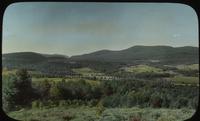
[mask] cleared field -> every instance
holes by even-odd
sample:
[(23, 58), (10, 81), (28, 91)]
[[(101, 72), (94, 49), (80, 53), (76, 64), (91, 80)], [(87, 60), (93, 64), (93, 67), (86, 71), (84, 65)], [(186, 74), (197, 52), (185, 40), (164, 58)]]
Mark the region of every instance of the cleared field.
[[(4, 68), (2, 71), (2, 75), (16, 74), (17, 69), (9, 70), (8, 70)], [(35, 71), (27, 71), (32, 75), (37, 75), (42, 73)]]
[(100, 73), (90, 68), (86, 67), (82, 68), (74, 69), (72, 69), (73, 71), (84, 76), (101, 76), (105, 74), (101, 73)]
[(63, 106), (59, 107), (52, 108), (32, 109), (26, 109), (9, 113), (8, 116), (15, 119), (26, 121), (62, 121), (96, 121), (182, 121), (189, 118), (194, 114), (195, 110), (187, 109), (166, 109), (162, 108), (158, 109), (148, 108), (139, 108), (135, 107), (131, 108), (104, 108), (106, 109), (101, 112), (103, 113), (99, 113), (99, 108), (97, 107), (89, 107), (85, 106), (75, 107), (68, 107)]
[(179, 65), (175, 67), (181, 70), (199, 70), (199, 64), (193, 64), (189, 65)]
[(191, 77), (181, 76), (177, 76), (170, 79), (175, 82), (177, 84), (186, 84), (199, 85), (199, 77)]
[(127, 72), (139, 73), (148, 72), (161, 73), (164, 71), (162, 69), (153, 67), (152, 66), (144, 65), (138, 65), (136, 66), (124, 67), (124, 70)]
[(4, 68), (3, 67), (2, 74), (3, 75), (15, 74), (17, 70), (16, 69), (14, 70), (8, 70)]
[(49, 78), (46, 77), (42, 78), (32, 78), (33, 83), (34, 82), (47, 80), (52, 81), (61, 81), (63, 79), (61, 78)]
[(79, 73), (90, 73), (95, 72), (95, 71), (87, 67), (82, 68), (74, 69), (72, 70)]

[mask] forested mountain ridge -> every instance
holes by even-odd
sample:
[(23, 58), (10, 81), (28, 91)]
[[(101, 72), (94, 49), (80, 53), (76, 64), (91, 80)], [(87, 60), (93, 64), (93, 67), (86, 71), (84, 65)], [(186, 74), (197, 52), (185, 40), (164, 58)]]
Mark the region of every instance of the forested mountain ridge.
[(196, 47), (192, 47), (188, 46), (184, 47), (180, 47), (160, 46), (134, 46), (127, 49), (122, 50), (118, 51), (108, 51), (110, 50), (99, 51), (87, 54), (77, 56), (73, 56), (69, 59), (76, 60), (96, 60), (101, 61), (99, 60), (114, 62), (127, 62), (129, 63), (137, 61), (142, 61), (140, 62), (155, 60), (166, 62), (176, 63), (178, 60), (180, 64), (182, 61), (183, 63), (186, 62), (197, 63), (198, 61), (198, 53), (199, 49)]
[(29, 61), (44, 61), (48, 59), (57, 59), (55, 58), (60, 59), (67, 59), (68, 57), (68, 56), (56, 54), (44, 54), (33, 52), (17, 52), (13, 53), (10, 53), (2, 54), (2, 59), (5, 60), (19, 60), (26, 61), (24, 60)]
[(94, 52), (87, 54), (79, 55), (70, 57), (70, 58), (64, 55), (59, 55), (55, 54), (51, 55), (47, 55), (38, 53), (30, 52), (22, 52), (3, 54), (2, 57), (2, 61), (4, 62), (8, 61), (23, 62), (28, 62), (33, 63), (49, 61), (57, 60), (57, 62), (70, 61), (96, 61), (117, 62), (132, 63), (136, 62), (139, 63), (150, 62), (173, 63), (194, 63), (198, 63), (199, 59), (199, 48), (197, 47), (192, 47), (188, 46), (182, 47), (159, 46), (134, 46), (127, 49), (116, 51), (106, 50), (102, 50)]

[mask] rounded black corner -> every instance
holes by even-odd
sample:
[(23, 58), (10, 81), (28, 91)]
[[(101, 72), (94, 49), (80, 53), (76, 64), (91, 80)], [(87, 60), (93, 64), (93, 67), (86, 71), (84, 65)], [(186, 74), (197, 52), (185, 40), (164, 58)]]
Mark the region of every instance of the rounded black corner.
[(11, 117), (4, 111), (2, 107), (1, 108), (0, 113), (1, 115), (0, 120), (5, 121), (20, 121)]

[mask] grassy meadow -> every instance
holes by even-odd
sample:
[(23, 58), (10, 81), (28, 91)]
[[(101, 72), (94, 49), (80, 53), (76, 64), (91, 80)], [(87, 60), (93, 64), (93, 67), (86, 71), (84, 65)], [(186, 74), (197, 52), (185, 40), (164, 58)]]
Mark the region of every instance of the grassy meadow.
[(189, 109), (169, 109), (163, 108), (159, 109), (147, 108), (140, 108), (136, 107), (130, 108), (111, 108), (99, 109), (98, 107), (78, 106), (71, 106), (67, 107), (63, 106), (51, 108), (44, 108), (36, 109), (38, 108), (28, 109), (23, 109), (19, 111), (15, 111), (8, 114), (11, 117), (15, 119), (20, 119), (24, 121), (56, 121), (54, 120), (61, 121), (112, 121), (182, 121), (189, 118), (194, 114), (195, 110)]

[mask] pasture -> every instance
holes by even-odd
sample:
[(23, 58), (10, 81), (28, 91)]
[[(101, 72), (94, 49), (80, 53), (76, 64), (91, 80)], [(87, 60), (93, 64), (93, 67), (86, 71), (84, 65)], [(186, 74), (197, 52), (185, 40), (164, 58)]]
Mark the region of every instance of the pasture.
[(2, 71), (2, 75), (4, 75), (15, 74), (17, 70), (16, 69), (10, 70), (9, 70), (5, 68), (3, 68)]
[(77, 73), (82, 75), (83, 76), (101, 76), (105, 74), (98, 72), (97, 71), (87, 67), (83, 67), (83, 68), (72, 69), (73, 71)]
[(161, 73), (164, 71), (162, 69), (150, 66), (146, 65), (139, 65), (135, 66), (125, 67), (123, 69), (127, 72), (139, 73), (148, 72), (157, 73)]
[(199, 70), (199, 64), (192, 64), (190, 65), (180, 65), (176, 66), (177, 69), (182, 70)]
[(199, 77), (194, 77), (180, 76), (176, 76), (170, 79), (176, 84), (183, 84), (186, 85), (184, 84), (195, 85), (199, 85)]

